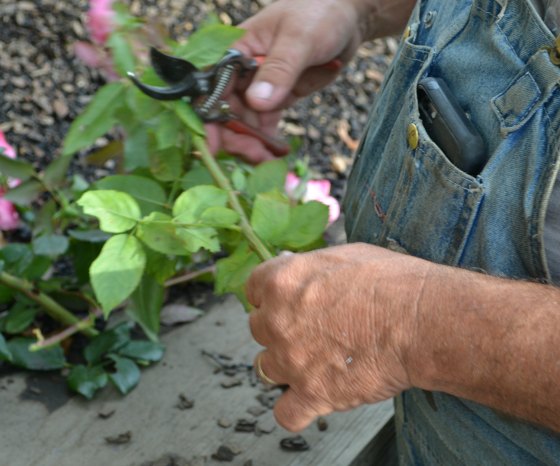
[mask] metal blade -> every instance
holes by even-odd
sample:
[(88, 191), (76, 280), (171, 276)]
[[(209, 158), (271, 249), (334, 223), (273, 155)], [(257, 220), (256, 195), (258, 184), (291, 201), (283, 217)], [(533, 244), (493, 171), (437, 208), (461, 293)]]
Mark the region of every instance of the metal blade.
[(153, 47), (150, 50), (150, 59), (156, 73), (162, 80), (169, 84), (177, 84), (184, 81), (186, 78), (199, 70), (190, 62), (186, 60), (165, 54)]

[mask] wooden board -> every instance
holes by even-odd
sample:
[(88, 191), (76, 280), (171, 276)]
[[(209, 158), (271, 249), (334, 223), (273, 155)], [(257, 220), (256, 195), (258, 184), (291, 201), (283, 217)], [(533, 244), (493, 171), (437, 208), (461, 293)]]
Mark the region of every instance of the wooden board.
[[(223, 429), (217, 425), (218, 418), (226, 418), (234, 423), (239, 418), (253, 418), (246, 410), (259, 404), (255, 397), (263, 392), (260, 383), (252, 387), (249, 374), (241, 374), (242, 385), (225, 390), (219, 384), (227, 378), (224, 374), (214, 374), (215, 365), (200, 352), (206, 350), (230, 355), (234, 362), (251, 364), (260, 347), (250, 338), (246, 315), (236, 299), (228, 298), (213, 304), (205, 315), (195, 322), (175, 329), (163, 337), (167, 352), (163, 362), (143, 371), (140, 385), (128, 396), (122, 397), (113, 390), (106, 391), (90, 403), (74, 396), (66, 400), (65, 389), (59, 385), (47, 385), (48, 377), (42, 381), (25, 374), (4, 376), (0, 381), (0, 465), (13, 466), (86, 466), (93, 465), (128, 466), (150, 464), (168, 454), (174, 454), (190, 461), (192, 465), (221, 464), (210, 457), (222, 443), (237, 447), (241, 452), (230, 464), (241, 466), (251, 459), (253, 466), (313, 465), (322, 466), (343, 466), (362, 464), (375, 464), (375, 452), (384, 451), (391, 437), (384, 433), (381, 445), (374, 439), (392, 417), (392, 405), (390, 401), (327, 417), (329, 428), (321, 433), (315, 424), (302, 433), (312, 448), (306, 452), (284, 452), (279, 447), (280, 439), (293, 435), (277, 426), (272, 433), (258, 436), (253, 433), (236, 433), (232, 427)], [(104, 438), (131, 431), (131, 442), (121, 445), (109, 445)], [(193, 409), (179, 410), (177, 405), (181, 393), (194, 400)], [(270, 426), (273, 421), (272, 410), (256, 418), (261, 425)], [(100, 419), (98, 413), (115, 410), (109, 419)], [(33, 383), (39, 383), (39, 391), (28, 388)]]

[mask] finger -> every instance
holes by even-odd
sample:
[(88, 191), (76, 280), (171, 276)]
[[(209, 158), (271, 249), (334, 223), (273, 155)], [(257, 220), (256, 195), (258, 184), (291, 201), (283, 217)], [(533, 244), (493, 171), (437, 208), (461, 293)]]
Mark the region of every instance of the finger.
[(227, 129), (222, 129), (222, 145), (225, 150), (230, 153), (238, 156), (245, 161), (251, 164), (257, 164), (266, 161), (275, 159), (274, 155), (267, 149), (261, 141), (251, 136), (239, 134)]
[(263, 284), (269, 268), (268, 265), (268, 261), (257, 266), (253, 271), (246, 282), (245, 289), (246, 296), (250, 304), (257, 308), (258, 308), (262, 305), (264, 294)]
[(287, 381), (275, 361), (271, 352), (266, 350), (261, 352), (255, 357), (254, 364), (255, 371), (260, 380), (267, 385), (276, 386), (283, 385), (287, 385)]
[(272, 342), (271, 333), (268, 329), (266, 322), (266, 320), (263, 315), (265, 311), (257, 308), (252, 310), (249, 316), (249, 325), (250, 331), (253, 337), (256, 342), (263, 346), (269, 346)]
[(269, 111), (280, 108), (282, 104), (287, 98), (301, 74), (308, 67), (309, 47), (297, 41), (297, 34), (292, 35), (287, 33), (277, 36), (276, 42), (272, 46), (265, 61), (259, 68), (253, 80), (246, 93), (246, 97), (249, 103), (256, 111)]
[(274, 415), (278, 423), (284, 428), (292, 432), (298, 432), (309, 426), (317, 416), (329, 413), (329, 409), (319, 409), (307, 400), (300, 397), (296, 391), (291, 388), (283, 393), (274, 406)]

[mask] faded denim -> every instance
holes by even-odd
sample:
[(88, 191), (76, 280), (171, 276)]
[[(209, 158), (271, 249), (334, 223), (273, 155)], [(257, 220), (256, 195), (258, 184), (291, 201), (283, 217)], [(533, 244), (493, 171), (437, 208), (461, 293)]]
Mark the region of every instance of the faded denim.
[[(438, 262), (483, 271), (493, 275), (551, 282), (543, 241), (544, 218), (550, 194), (559, 170), (560, 68), (552, 64), (544, 47), (554, 43), (554, 37), (526, 0), (424, 0), (418, 2), (409, 23), (410, 35), (403, 40), (370, 116), (370, 124), (360, 145), (349, 181), (344, 205), (349, 242), (364, 241)], [(560, 436), (549, 431), (508, 417), (478, 404), (441, 393), (429, 393), (414, 388), (396, 399), (396, 413), (400, 462), (404, 465), (515, 465), (560, 464)], [(488, 163), (476, 178), (456, 168), (429, 138), (419, 118), (416, 85), (426, 75), (444, 79), (483, 136), (489, 155)], [(407, 142), (407, 129), (412, 122), (419, 129), (420, 142), (415, 150)]]

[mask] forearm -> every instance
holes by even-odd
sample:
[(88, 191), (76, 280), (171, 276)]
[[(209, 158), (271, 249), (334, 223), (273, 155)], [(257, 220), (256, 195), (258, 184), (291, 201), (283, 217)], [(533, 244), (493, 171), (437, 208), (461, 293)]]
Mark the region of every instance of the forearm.
[(437, 265), (426, 282), (423, 293), (418, 302), (418, 325), (415, 341), (406, 359), (412, 385), (432, 391), (441, 391), (486, 405), (517, 417), (560, 431), (560, 289), (540, 284), (494, 278), (485, 275)]
[(362, 34), (363, 40), (369, 40), (377, 38), (384, 37), (400, 33), (404, 28), (416, 3), (416, 0), (352, 0), (359, 12), (360, 24), (360, 29)]

